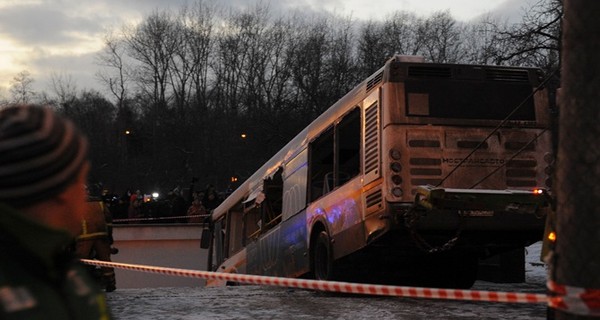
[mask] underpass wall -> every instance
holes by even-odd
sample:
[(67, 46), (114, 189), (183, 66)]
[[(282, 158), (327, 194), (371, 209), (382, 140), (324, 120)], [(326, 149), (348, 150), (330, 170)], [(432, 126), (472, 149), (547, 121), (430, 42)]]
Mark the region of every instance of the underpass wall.
[[(200, 241), (202, 230), (202, 224), (130, 224), (126, 225), (114, 225), (113, 229), (114, 247), (119, 249), (118, 254), (111, 256), (112, 261), (116, 262), (176, 268), (196, 270), (206, 270), (206, 260), (207, 250), (200, 248)], [(122, 288), (184, 287), (193, 287), (204, 286), (204, 280), (191, 278), (177, 277), (119, 269), (115, 269), (117, 285), (117, 289)]]

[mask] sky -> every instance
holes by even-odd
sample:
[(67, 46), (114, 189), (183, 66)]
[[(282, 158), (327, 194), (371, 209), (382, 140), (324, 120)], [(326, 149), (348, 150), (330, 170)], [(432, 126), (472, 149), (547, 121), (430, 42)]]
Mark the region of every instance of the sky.
[[(35, 91), (51, 92), (51, 77), (73, 80), (78, 90), (93, 88), (102, 92), (101, 85), (94, 75), (100, 68), (96, 63), (97, 54), (102, 49), (104, 36), (111, 30), (119, 29), (126, 24), (135, 24), (154, 11), (167, 9), (176, 11), (185, 4), (193, 4), (193, 0), (0, 0), (0, 99), (9, 97), (8, 89), (13, 78), (23, 71), (29, 72), (34, 81), (32, 85)], [(396, 11), (408, 11), (424, 17), (436, 12), (448, 10), (456, 20), (469, 22), (490, 12), (510, 21), (518, 21), (526, 5), (536, 0), (369, 0), (222, 0), (217, 2), (220, 6), (238, 8), (252, 6), (258, 1), (269, 3), (274, 12), (287, 12), (293, 10), (304, 12), (327, 12), (350, 17), (356, 20), (374, 20)]]

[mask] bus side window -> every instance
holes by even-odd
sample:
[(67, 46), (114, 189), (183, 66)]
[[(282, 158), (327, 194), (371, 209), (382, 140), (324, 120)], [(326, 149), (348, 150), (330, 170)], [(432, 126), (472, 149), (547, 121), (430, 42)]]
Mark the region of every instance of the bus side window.
[(283, 180), (283, 187), (282, 194), (283, 198), (282, 211), (282, 220), (286, 220), (305, 208), (308, 200), (309, 200), (307, 196), (309, 192), (307, 186), (309, 181), (308, 168), (308, 148), (303, 150), (286, 164), (282, 176)]
[(232, 208), (228, 213), (228, 234), (228, 241), (227, 245), (228, 253), (227, 257), (229, 257), (236, 253), (243, 248), (243, 213), (241, 203)]
[(324, 190), (325, 180), (327, 177), (327, 173), (334, 172), (334, 140), (333, 127), (330, 127), (325, 131), (311, 143), (310, 148), (309, 170), (310, 172), (310, 193), (309, 198), (311, 202), (322, 196), (330, 190)]
[(335, 131), (332, 126), (326, 130), (310, 144), (310, 158), (309, 162), (310, 174), (310, 194), (309, 198), (311, 202), (330, 192), (340, 185), (342, 185), (360, 173), (360, 157), (361, 133), (360, 108), (357, 107), (343, 117), (339, 123), (335, 126)]
[(263, 191), (265, 195), (265, 199), (261, 205), (262, 213), (262, 220), (264, 223), (262, 233), (265, 232), (281, 222), (282, 213), (283, 183), (282, 174), (283, 170), (281, 167), (272, 177), (264, 180)]
[(243, 223), (244, 235), (244, 241), (243, 246), (247, 245), (258, 237), (262, 223), (261, 218), (261, 213), (259, 205), (256, 204), (254, 200), (244, 205)]
[(214, 239), (215, 243), (214, 244), (215, 248), (214, 255), (216, 266), (220, 265), (225, 259), (224, 239), (223, 232), (225, 222), (223, 218), (219, 220), (214, 223)]
[(337, 169), (338, 167), (335, 186), (339, 186), (342, 185), (360, 173), (360, 156), (361, 134), (360, 108), (356, 108), (345, 116), (336, 127), (336, 131)]

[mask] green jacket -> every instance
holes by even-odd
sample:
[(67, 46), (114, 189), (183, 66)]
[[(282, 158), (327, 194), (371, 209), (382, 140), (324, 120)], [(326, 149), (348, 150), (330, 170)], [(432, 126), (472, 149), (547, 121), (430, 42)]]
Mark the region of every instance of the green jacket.
[(112, 319), (106, 304), (105, 295), (84, 268), (67, 249), (72, 244), (73, 238), (65, 231), (51, 229), (22, 216), (12, 208), (0, 203), (0, 319)]

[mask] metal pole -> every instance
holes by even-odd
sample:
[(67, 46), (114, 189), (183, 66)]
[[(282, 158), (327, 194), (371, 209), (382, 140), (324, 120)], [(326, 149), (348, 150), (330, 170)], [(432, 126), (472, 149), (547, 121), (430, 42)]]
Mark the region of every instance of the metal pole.
[[(557, 161), (557, 234), (556, 253), (552, 273), (556, 284), (579, 288), (600, 290), (600, 31), (600, 1), (572, 0), (564, 0), (564, 12), (562, 46), (562, 73), (558, 154)], [(600, 319), (589, 314), (573, 313), (572, 308), (556, 309), (556, 319)]]

